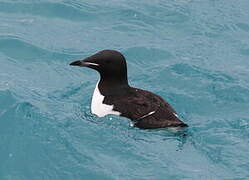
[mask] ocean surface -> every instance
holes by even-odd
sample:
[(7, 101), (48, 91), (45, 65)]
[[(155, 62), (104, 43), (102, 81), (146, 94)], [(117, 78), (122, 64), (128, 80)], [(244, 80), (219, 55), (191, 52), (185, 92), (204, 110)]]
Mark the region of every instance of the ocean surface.
[[(249, 10), (249, 0), (243, 0), (128, 0), (0, 0), (0, 180), (105, 180), (144, 180), (240, 180), (249, 179)], [(90, 109), (91, 96), (99, 77), (97, 73), (91, 69), (68, 66), (71, 61), (83, 58), (103, 49), (113, 49), (121, 51), (127, 59), (130, 85), (151, 91), (162, 96), (175, 108), (181, 119), (190, 126), (185, 131), (164, 130), (143, 130), (131, 127), (128, 119), (115, 116), (97, 117), (91, 114)]]

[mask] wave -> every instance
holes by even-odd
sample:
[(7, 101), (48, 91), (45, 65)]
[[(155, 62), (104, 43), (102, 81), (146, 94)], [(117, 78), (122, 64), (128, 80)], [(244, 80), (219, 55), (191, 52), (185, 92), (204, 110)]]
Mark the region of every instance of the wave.
[(4, 54), (8, 57), (12, 59), (34, 61), (50, 59), (55, 60), (72, 59), (78, 57), (77, 55), (72, 55), (53, 51), (39, 47), (33, 44), (18, 37), (12, 36), (0, 36), (0, 52)]

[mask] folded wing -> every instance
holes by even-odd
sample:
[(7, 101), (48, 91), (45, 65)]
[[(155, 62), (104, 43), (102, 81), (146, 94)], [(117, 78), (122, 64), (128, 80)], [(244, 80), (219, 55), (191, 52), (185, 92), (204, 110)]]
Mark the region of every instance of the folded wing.
[(159, 96), (152, 93), (144, 90), (133, 88), (128, 92), (129, 96), (121, 95), (123, 96), (113, 98), (109, 97), (105, 103), (114, 104), (114, 110), (117, 109), (121, 110), (122, 112), (121, 116), (123, 116), (131, 119), (137, 127), (146, 129), (153, 128), (175, 127), (180, 126), (188, 126), (180, 120), (179, 120), (178, 116), (172, 107), (165, 101)]

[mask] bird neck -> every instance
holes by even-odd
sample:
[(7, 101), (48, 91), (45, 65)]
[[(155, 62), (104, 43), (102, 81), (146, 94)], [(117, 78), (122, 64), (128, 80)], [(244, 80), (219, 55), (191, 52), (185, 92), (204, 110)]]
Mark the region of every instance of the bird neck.
[(123, 77), (117, 77), (119, 76), (111, 77), (105, 77), (101, 76), (98, 85), (99, 90), (101, 94), (105, 96), (116, 95), (120, 95), (126, 93), (129, 86), (127, 76)]

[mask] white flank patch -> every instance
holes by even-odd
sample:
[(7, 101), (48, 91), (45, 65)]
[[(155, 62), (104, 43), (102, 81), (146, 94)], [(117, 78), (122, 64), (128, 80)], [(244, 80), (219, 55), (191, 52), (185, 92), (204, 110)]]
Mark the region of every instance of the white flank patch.
[(109, 114), (118, 115), (122, 114), (121, 113), (117, 111), (113, 111), (113, 105), (108, 105), (103, 103), (104, 97), (100, 92), (98, 88), (99, 81), (96, 85), (92, 98), (91, 107), (91, 112), (99, 117), (103, 117)]

